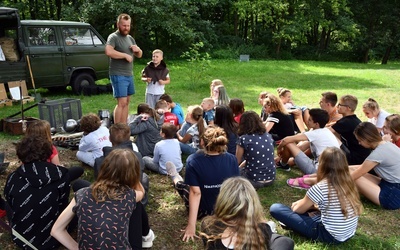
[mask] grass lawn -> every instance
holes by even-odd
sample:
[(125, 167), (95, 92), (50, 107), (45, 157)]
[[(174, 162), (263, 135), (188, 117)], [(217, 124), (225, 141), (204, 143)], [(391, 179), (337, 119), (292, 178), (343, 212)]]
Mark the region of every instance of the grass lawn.
[[(278, 87), (285, 87), (291, 89), (294, 102), (298, 105), (311, 107), (319, 107), (319, 100), (323, 91), (334, 91), (340, 96), (346, 94), (353, 94), (360, 100), (356, 113), (363, 122), (367, 119), (362, 112), (361, 106), (369, 97), (373, 97), (381, 107), (390, 113), (398, 113), (400, 109), (400, 101), (396, 101), (400, 92), (400, 64), (391, 64), (387, 65), (326, 62), (288, 61), (255, 61), (245, 62), (212, 60), (210, 66), (203, 74), (201, 80), (194, 84), (190, 79), (191, 74), (187, 62), (181, 61), (166, 62), (170, 70), (171, 84), (166, 87), (166, 92), (171, 95), (174, 101), (180, 103), (184, 111), (188, 105), (200, 104), (202, 99), (209, 96), (209, 85), (212, 79), (218, 78), (223, 81), (231, 98), (240, 98), (244, 101), (246, 110), (254, 110), (259, 113), (261, 107), (257, 103), (258, 94), (262, 91), (267, 91), (275, 94)], [(150, 173), (150, 202), (147, 210), (149, 214), (151, 226), (157, 235), (153, 249), (202, 249), (201, 242), (184, 243), (180, 240), (181, 230), (186, 226), (187, 216), (179, 196), (175, 193), (168, 177)], [(297, 249), (400, 249), (400, 211), (386, 211), (363, 198), (364, 212), (360, 218), (358, 227), (355, 237), (342, 245), (334, 246), (311, 242), (289, 231), (283, 230), (278, 225), (278, 232), (293, 237)], [(291, 188), (286, 185), (286, 179), (301, 175), (297, 169), (290, 172), (278, 171), (276, 183), (271, 187), (260, 189), (258, 193), (264, 207), (267, 218), (271, 219), (268, 212), (269, 207), (272, 203), (279, 202), (289, 205), (305, 195), (305, 191)], [(110, 94), (94, 96), (74, 96), (72, 91), (48, 92), (41, 90), (41, 95), (52, 100), (63, 98), (77, 98), (81, 100), (83, 113), (96, 112), (100, 109), (108, 109), (112, 111), (115, 105), (115, 101)], [(130, 113), (136, 113), (136, 107), (140, 102), (144, 102), (145, 84), (140, 81), (140, 72), (145, 64), (145, 60), (136, 60), (135, 67), (136, 93), (133, 97), (130, 106)], [(1, 119), (20, 110), (19, 106), (0, 108)], [(0, 133), (0, 143), (10, 143), (19, 137)], [(26, 116), (39, 117), (37, 107), (25, 113)], [(85, 171), (90, 173), (90, 168)]]

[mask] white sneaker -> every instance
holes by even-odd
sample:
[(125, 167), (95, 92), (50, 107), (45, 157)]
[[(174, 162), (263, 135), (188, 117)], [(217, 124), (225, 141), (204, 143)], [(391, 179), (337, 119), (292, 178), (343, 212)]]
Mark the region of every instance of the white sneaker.
[[(178, 178), (178, 181), (183, 181), (183, 179), (178, 172), (177, 173), (176, 167), (173, 162), (168, 161), (167, 163), (166, 161), (166, 169), (167, 175), (171, 177), (171, 178), (173, 182), (175, 178)], [(175, 181), (174, 183), (176, 183)]]
[(272, 233), (277, 233), (276, 227), (276, 223), (273, 221), (269, 221), (266, 223), (270, 226)]
[(146, 236), (142, 236), (142, 248), (151, 248), (153, 246), (153, 242), (155, 238), (155, 236), (154, 232), (150, 229), (148, 235)]

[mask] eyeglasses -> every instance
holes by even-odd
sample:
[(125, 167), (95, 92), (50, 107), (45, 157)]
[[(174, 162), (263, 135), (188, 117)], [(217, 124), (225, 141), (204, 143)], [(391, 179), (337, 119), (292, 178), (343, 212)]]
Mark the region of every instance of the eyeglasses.
[(349, 107), (349, 105), (341, 104), (339, 102), (337, 106), (340, 107), (340, 106)]

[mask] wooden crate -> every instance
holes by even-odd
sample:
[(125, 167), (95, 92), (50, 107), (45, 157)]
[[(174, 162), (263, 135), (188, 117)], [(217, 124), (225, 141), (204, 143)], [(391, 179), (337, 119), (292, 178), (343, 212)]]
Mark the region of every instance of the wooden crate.
[(13, 105), (12, 104), (12, 100), (8, 99), (7, 93), (6, 92), (4, 83), (0, 83), (0, 107), (9, 106)]

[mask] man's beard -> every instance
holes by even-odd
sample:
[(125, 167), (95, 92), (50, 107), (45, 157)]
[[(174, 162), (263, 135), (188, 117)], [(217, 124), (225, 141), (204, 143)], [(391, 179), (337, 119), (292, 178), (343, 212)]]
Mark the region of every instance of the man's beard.
[(130, 30), (127, 30), (118, 28), (120, 34), (121, 34), (125, 36), (129, 34)]

